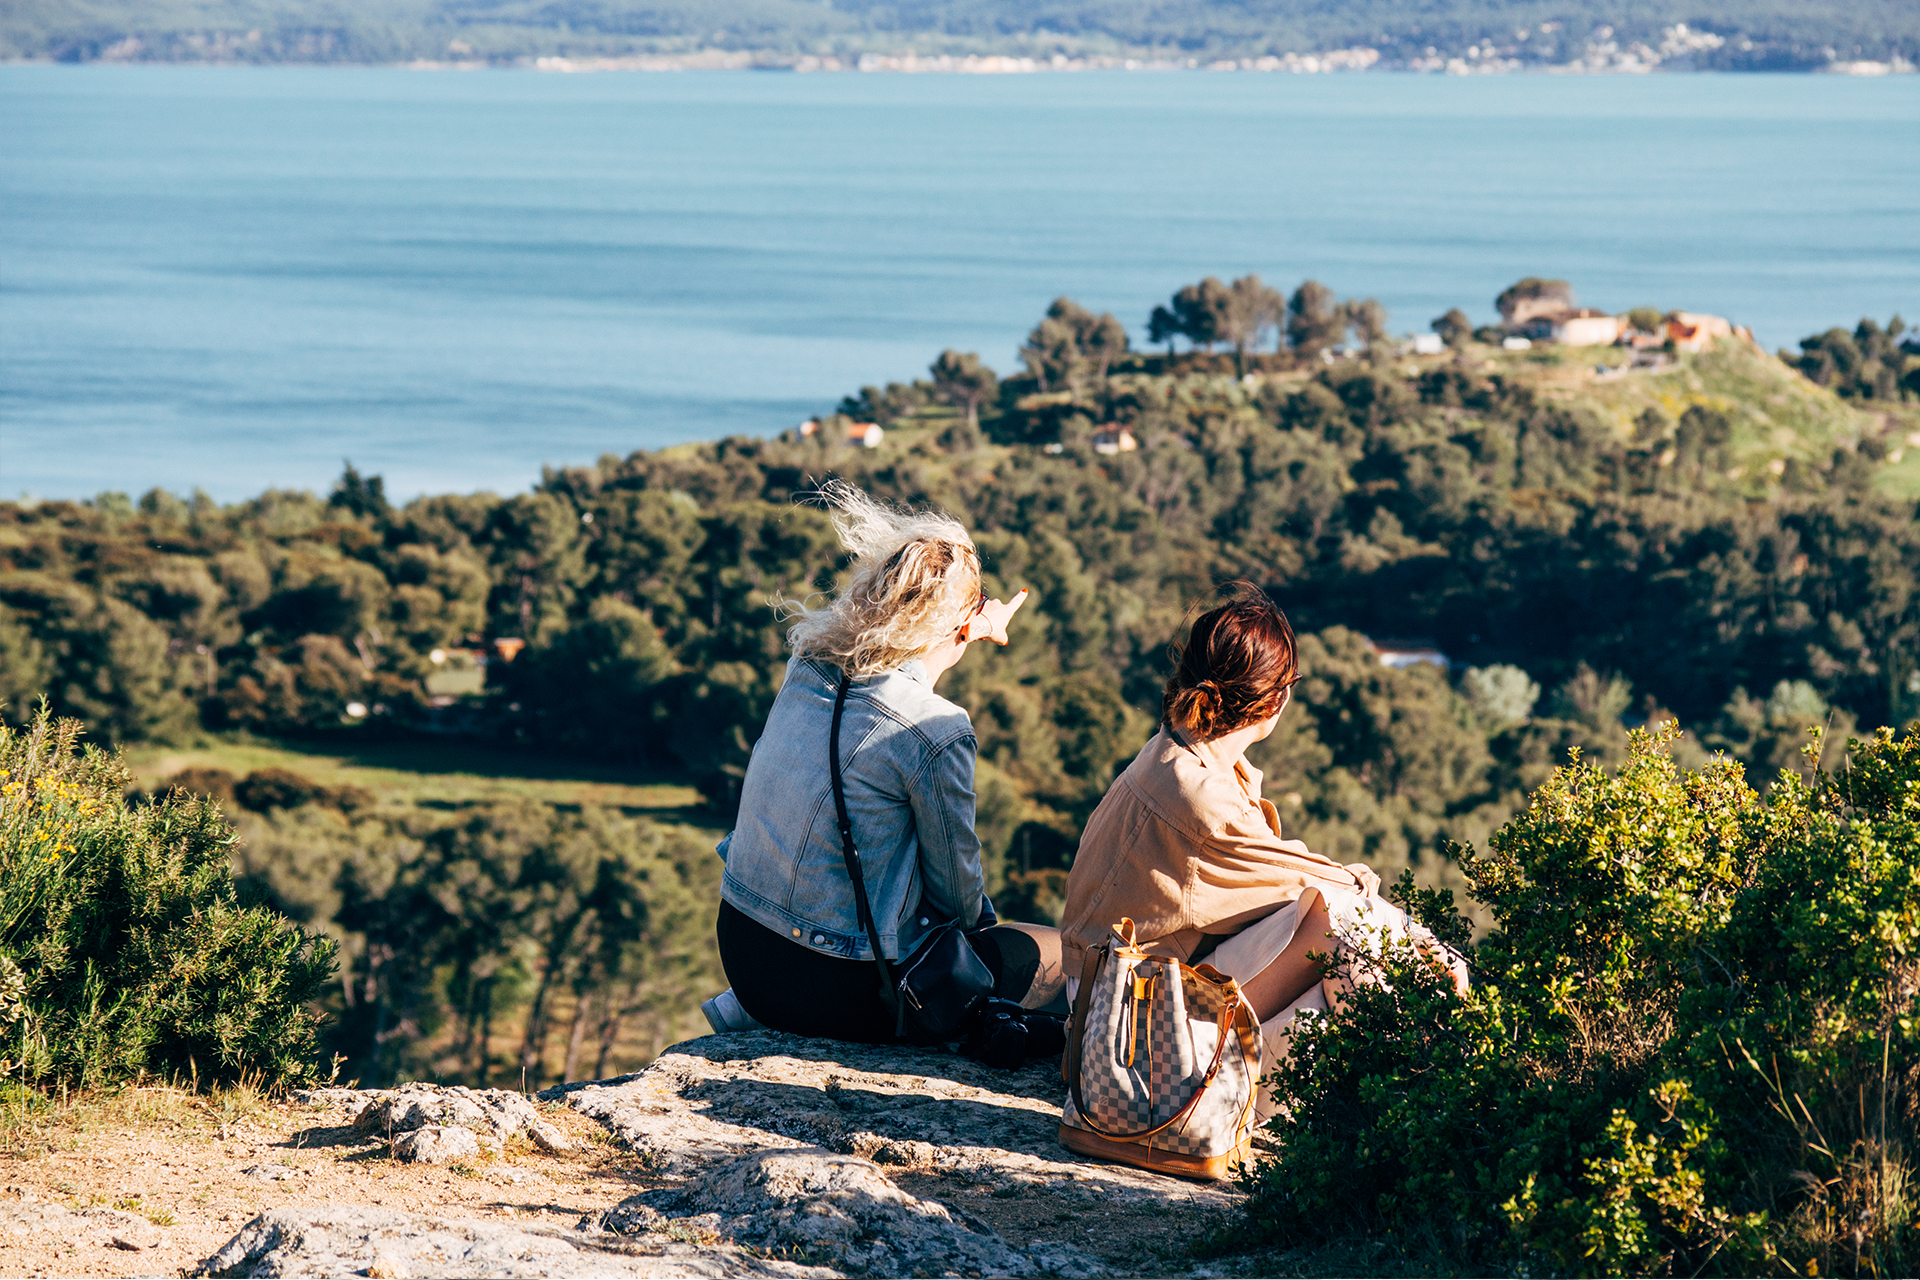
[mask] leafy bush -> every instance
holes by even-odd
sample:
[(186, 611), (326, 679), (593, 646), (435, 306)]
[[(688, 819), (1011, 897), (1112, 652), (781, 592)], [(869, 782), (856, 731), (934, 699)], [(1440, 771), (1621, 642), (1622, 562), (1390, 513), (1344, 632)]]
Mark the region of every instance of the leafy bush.
[(307, 1006), (333, 969), (334, 944), (306, 936), (274, 912), (238, 901), (228, 865), (233, 832), (214, 803), (179, 793), (133, 808), (123, 802), (128, 776), (118, 755), (77, 747), (80, 725), (42, 712), (23, 730), (0, 725), (0, 1051), (5, 1071), (30, 1082), (56, 1079), (91, 1084), (147, 1073), (294, 1078), (313, 1068), (317, 1017)]
[[(1280, 1154), (1249, 1172), (1251, 1219), (1269, 1240), (1322, 1247), (1361, 1235), (1383, 1239), (1434, 1268), (1538, 1274), (1912, 1274), (1920, 1256), (1912, 1177), (1920, 1126), (1920, 730), (1850, 743), (1851, 766), (1840, 774), (1787, 772), (1764, 798), (1748, 786), (1737, 763), (1719, 759), (1692, 773), (1673, 764), (1669, 731), (1637, 734), (1617, 775), (1578, 760), (1557, 772), (1466, 867), (1473, 895), (1497, 923), (1473, 954), (1475, 989), (1464, 999), (1409, 954), (1386, 961), (1392, 986), (1362, 985), (1343, 1010), (1299, 1034), (1291, 1067), (1275, 1076)], [(1402, 893), (1415, 914), (1457, 930), (1450, 893)]]

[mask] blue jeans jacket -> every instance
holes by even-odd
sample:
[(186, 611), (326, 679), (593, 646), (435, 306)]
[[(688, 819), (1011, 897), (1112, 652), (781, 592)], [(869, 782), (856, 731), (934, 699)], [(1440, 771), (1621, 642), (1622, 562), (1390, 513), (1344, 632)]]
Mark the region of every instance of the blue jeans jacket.
[[(976, 740), (967, 712), (936, 694), (922, 663), (911, 659), (897, 670), (853, 679), (842, 724), (841, 753), (846, 802), (881, 943), (889, 960), (911, 954), (931, 927), (956, 919), (969, 928), (979, 919), (984, 887), (974, 820)], [(870, 961), (873, 951), (859, 919), (844, 859), (831, 790), (828, 751), (839, 669), (822, 659), (793, 658), (746, 771), (736, 828), (718, 846), (725, 868), (721, 896), (739, 911), (810, 949), (837, 956)]]

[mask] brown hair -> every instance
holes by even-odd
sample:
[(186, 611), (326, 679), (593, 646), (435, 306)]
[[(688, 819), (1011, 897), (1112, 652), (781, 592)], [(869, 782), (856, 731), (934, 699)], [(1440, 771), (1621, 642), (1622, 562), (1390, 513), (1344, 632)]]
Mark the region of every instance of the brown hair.
[(1274, 715), (1298, 673), (1294, 633), (1283, 613), (1262, 590), (1243, 581), (1224, 588), (1228, 601), (1199, 615), (1183, 642), (1177, 640), (1172, 651), (1175, 666), (1164, 690), (1162, 716), (1167, 723), (1204, 741)]

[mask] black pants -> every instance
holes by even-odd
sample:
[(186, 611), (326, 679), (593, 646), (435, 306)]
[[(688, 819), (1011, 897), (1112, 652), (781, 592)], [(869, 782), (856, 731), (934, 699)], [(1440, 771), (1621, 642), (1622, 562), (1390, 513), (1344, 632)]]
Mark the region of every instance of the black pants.
[[(723, 901), (718, 911), (717, 934), (722, 961), (734, 994), (749, 1015), (769, 1028), (801, 1035), (873, 1043), (895, 1042), (895, 1017), (881, 1000), (879, 970), (873, 962), (823, 955), (767, 928)], [(1032, 936), (1018, 929), (995, 927), (969, 935), (969, 940), (994, 977), (998, 997), (1032, 1005), (1035, 995), (1055, 996), (1041, 988), (1057, 984), (1058, 956), (1050, 962)]]

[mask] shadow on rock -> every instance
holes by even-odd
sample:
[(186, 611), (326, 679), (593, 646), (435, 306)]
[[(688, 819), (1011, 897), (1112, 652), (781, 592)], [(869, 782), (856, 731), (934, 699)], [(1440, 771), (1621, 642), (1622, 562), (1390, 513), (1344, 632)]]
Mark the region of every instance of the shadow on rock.
[(1076, 1251), (1054, 1252), (1043, 1265), (946, 1205), (917, 1198), (899, 1189), (870, 1160), (818, 1149), (761, 1152), (714, 1167), (696, 1183), (641, 1194), (580, 1222), (580, 1230), (695, 1240), (714, 1239), (857, 1275), (973, 1274), (1020, 1277), (1054, 1274), (1094, 1277), (1108, 1274), (1098, 1262)]
[(256, 1218), (195, 1272), (196, 1276), (225, 1277), (378, 1275), (382, 1276), (599, 1277), (774, 1277), (822, 1280), (834, 1273), (785, 1261), (755, 1257), (729, 1245), (690, 1245), (661, 1236), (635, 1240), (611, 1236), (415, 1215), (350, 1204), (272, 1211)]
[(857, 1086), (830, 1079), (820, 1086), (758, 1080), (708, 1081), (689, 1086), (681, 1095), (692, 1105), (704, 1104), (711, 1118), (793, 1138), (837, 1152), (870, 1156), (891, 1164), (925, 1163), (935, 1147), (970, 1148), (1051, 1153), (1055, 1150), (1057, 1117), (990, 1098), (960, 1098)]

